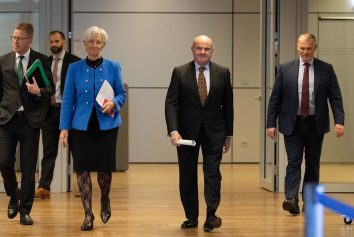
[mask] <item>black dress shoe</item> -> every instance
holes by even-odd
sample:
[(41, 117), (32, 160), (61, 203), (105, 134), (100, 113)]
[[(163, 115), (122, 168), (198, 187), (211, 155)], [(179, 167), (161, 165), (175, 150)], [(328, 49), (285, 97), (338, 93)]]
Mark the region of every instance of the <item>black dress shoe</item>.
[(20, 216), (20, 224), (25, 225), (33, 225), (33, 221), (29, 214), (23, 213), (21, 213)]
[(193, 220), (189, 219), (185, 221), (181, 224), (181, 229), (183, 229), (196, 228), (198, 225), (198, 220)]
[(299, 210), (298, 200), (294, 198), (290, 199), (288, 199), (284, 200), (282, 206), (284, 210), (289, 212), (291, 214), (296, 215), (300, 214), (300, 208)]
[(94, 216), (86, 216), (81, 226), (81, 230), (84, 231), (88, 231), (93, 229), (93, 226)]
[(103, 223), (107, 223), (111, 216), (111, 213), (110, 202), (109, 198), (105, 199), (101, 199), (101, 214), (100, 212), (101, 219)]
[(8, 213), (7, 211), (8, 217), (9, 219), (13, 219), (18, 214), (19, 208), (19, 204), (20, 190), (21, 189), (17, 188), (16, 193), (14, 196), (11, 196), (8, 206)]
[(210, 232), (215, 228), (219, 228), (221, 226), (222, 222), (220, 217), (214, 216), (210, 216), (212, 217), (208, 217), (204, 224), (203, 229), (206, 232)]

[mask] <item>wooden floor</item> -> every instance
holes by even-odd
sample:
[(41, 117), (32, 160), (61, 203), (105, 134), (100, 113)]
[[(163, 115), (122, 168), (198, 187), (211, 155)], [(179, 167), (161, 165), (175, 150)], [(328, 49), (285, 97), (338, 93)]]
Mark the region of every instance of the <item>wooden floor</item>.
[[(223, 180), (222, 185), (222, 201), (217, 213), (223, 219), (222, 227), (211, 233), (204, 233), (202, 227), (205, 216), (205, 207), (203, 195), (203, 180), (200, 168), (200, 224), (197, 229), (187, 230), (180, 230), (180, 224), (185, 218), (179, 198), (178, 185), (178, 167), (174, 164), (134, 164), (129, 166), (129, 171), (122, 173), (114, 173), (111, 194), (112, 217), (106, 225), (102, 223), (99, 216), (99, 191), (95, 177), (94, 180), (94, 190), (93, 205), (96, 218), (93, 231), (87, 232), (79, 231), (83, 218), (83, 211), (80, 199), (75, 197), (74, 193), (52, 193), (51, 200), (35, 200), (31, 215), (34, 220), (34, 226), (23, 226), (19, 224), (19, 217), (9, 221), (6, 214), (8, 199), (4, 193), (0, 193), (0, 237), (24, 236), (29, 237), (35, 236), (66, 237), (82, 236), (107, 237), (121, 236), (126, 237), (188, 237), (192, 236), (245, 237), (295, 237), (304, 236), (304, 215), (292, 216), (282, 210), (281, 205), (283, 198), (283, 193), (273, 193), (259, 188), (258, 165), (251, 164), (222, 165)], [(354, 236), (354, 232), (351, 225), (344, 225), (342, 217), (325, 210), (325, 236), (331, 237)], [(348, 193), (346, 194), (329, 194), (354, 206), (354, 194)]]

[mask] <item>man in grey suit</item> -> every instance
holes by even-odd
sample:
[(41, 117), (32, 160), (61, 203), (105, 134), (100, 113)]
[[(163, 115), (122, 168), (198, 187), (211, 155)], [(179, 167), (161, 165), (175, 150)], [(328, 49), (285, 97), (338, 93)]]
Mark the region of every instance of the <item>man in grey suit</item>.
[[(203, 155), (204, 187), (204, 195), (207, 206), (206, 215), (206, 219), (203, 227), (204, 231), (209, 232), (221, 226), (221, 218), (216, 216), (216, 211), (220, 203), (221, 176), (220, 169), (222, 154), (228, 151), (233, 133), (233, 95), (229, 69), (210, 61), (213, 51), (213, 43), (211, 39), (205, 35), (201, 35), (194, 39), (191, 49), (193, 54), (194, 60), (184, 65), (174, 68), (169, 88), (166, 96), (165, 107), (165, 113), (167, 128), (171, 143), (177, 147), (178, 160), (180, 176), (180, 195), (187, 220), (182, 223), (181, 228), (185, 229), (197, 227), (199, 212), (197, 175), (198, 155), (201, 146)], [(180, 145), (179, 142), (181, 138), (196, 141), (196, 145), (192, 146)]]
[(316, 39), (314, 35), (310, 33), (304, 33), (297, 39), (297, 48), (300, 58), (279, 66), (271, 96), (269, 101), (266, 133), (270, 138), (275, 139), (277, 135), (276, 122), (278, 118), (279, 122), (279, 131), (284, 135), (284, 139), (288, 162), (286, 170), (285, 185), (285, 194), (286, 198), (283, 203), (283, 209), (295, 215), (300, 214), (298, 194), (301, 180), (301, 165), (303, 158), (303, 152), (305, 155), (305, 171), (303, 183), (319, 183), (319, 176), (320, 158), (324, 134), (329, 132), (329, 115), (328, 100), (332, 110), (334, 121), (334, 132), (337, 137), (341, 137), (344, 133), (344, 112), (342, 98), (340, 88), (333, 67), (329, 64), (314, 57), (317, 46)]
[[(22, 22), (16, 25), (11, 37), (13, 51), (4, 55), (0, 56), (0, 169), (7, 195), (11, 197), (8, 206), (8, 217), (12, 220), (20, 211), (20, 224), (25, 225), (32, 225), (33, 221), (30, 215), (34, 198), (35, 180), (35, 173), (37, 161), (39, 140), (39, 128), (46, 117), (49, 105), (48, 101), (54, 91), (54, 87), (51, 77), (50, 68), (48, 65), (48, 58), (44, 55), (35, 51), (30, 48), (33, 36), (33, 27), (31, 23)], [(38, 76), (28, 78), (24, 76), (26, 70), (34, 63), (36, 59), (39, 59), (43, 65), (49, 84), (45, 84), (43, 77)], [(20, 144), (21, 190), (19, 189), (13, 166), (14, 162), (17, 143)], [(33, 75), (40, 75), (40, 73), (36, 74), (34, 71)]]
[(51, 97), (50, 105), (47, 118), (44, 123), (42, 130), (43, 156), (41, 163), (41, 174), (38, 187), (35, 192), (35, 198), (50, 199), (50, 187), (52, 182), (56, 159), (58, 153), (59, 133), (60, 135), (59, 126), (61, 100), (64, 89), (66, 74), (70, 64), (79, 60), (80, 58), (65, 51), (66, 42), (64, 33), (60, 31), (52, 31), (49, 35), (49, 43), (52, 54), (49, 58), (49, 62), (51, 66), (53, 75), (53, 80), (55, 84), (55, 95)]

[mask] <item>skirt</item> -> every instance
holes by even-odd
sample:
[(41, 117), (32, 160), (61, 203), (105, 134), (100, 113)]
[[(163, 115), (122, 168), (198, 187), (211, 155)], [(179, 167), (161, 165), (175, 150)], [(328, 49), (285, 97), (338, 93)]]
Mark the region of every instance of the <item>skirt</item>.
[(70, 130), (69, 137), (69, 144), (71, 152), (73, 157), (74, 165), (74, 169), (77, 171), (93, 171), (110, 172), (115, 171), (116, 167), (116, 148), (118, 132), (118, 127), (108, 130), (99, 130), (99, 124), (95, 110), (92, 111), (87, 131), (75, 130), (76, 129)]

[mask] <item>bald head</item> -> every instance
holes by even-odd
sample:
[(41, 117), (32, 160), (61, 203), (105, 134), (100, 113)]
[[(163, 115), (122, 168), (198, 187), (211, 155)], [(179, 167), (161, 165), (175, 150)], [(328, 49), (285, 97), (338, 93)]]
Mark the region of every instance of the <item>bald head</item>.
[(205, 35), (200, 35), (196, 37), (195, 37), (192, 44), (192, 48), (196, 46), (195, 45), (201, 42), (205, 42), (210, 44), (212, 49), (213, 49), (213, 43), (212, 39)]
[(203, 35), (201, 35), (194, 38), (191, 49), (193, 54), (193, 59), (194, 57), (195, 62), (201, 66), (204, 66), (208, 64), (211, 58), (213, 51), (213, 44), (212, 39), (207, 36)]

